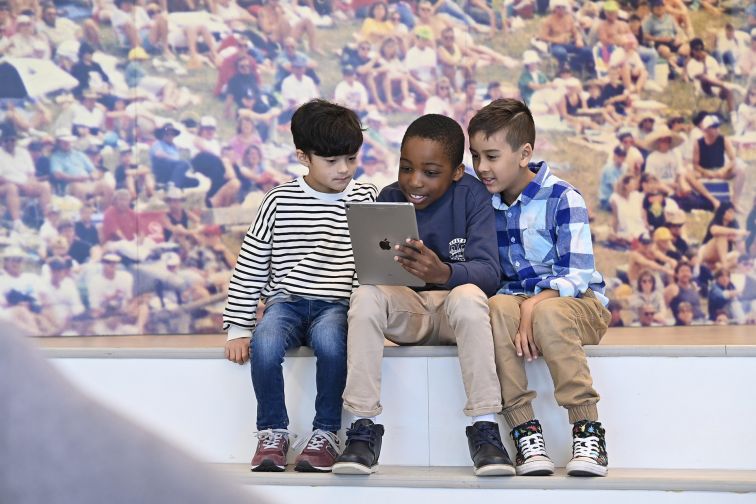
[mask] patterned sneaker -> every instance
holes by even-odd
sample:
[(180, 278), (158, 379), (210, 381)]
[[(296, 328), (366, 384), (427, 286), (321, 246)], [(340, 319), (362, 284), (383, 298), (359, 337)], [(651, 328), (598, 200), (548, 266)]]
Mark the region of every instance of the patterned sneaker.
[(468, 439), (468, 446), (473, 463), (475, 476), (515, 476), (515, 470), (501, 440), (498, 424), (495, 422), (479, 421), (466, 428), (466, 435)]
[(279, 472), (285, 470), (287, 453), (289, 448), (290, 440), (289, 441), (290, 433), (285, 429), (268, 429), (257, 432), (258, 442), (256, 451), (251, 462), (251, 470), (258, 472)]
[(309, 437), (303, 439), (302, 443), (296, 443), (299, 445), (304, 443), (304, 448), (301, 453), (297, 456), (295, 464), (295, 471), (302, 472), (330, 472), (336, 459), (340, 453), (339, 440), (337, 436), (332, 432), (316, 429), (312, 433)]
[(540, 423), (536, 420), (531, 420), (514, 428), (510, 434), (517, 448), (517, 452), (515, 460), (516, 470), (518, 475), (530, 475), (535, 476), (550, 475), (554, 473), (554, 464), (548, 456), (545, 449), (545, 444)]
[(573, 425), (573, 457), (566, 467), (567, 474), (571, 476), (605, 476), (608, 471), (608, 458), (605, 441), (605, 431), (600, 422), (581, 420)]

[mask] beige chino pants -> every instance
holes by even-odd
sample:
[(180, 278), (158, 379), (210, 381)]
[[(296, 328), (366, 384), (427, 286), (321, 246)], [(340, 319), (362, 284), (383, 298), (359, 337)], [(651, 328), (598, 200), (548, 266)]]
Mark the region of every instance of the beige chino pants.
[(385, 338), (400, 345), (457, 345), (464, 387), (467, 397), (464, 414), (470, 416), (501, 412), (501, 393), (494, 360), (494, 348), (486, 294), (473, 284), (465, 284), (448, 291), (429, 291), (417, 292), (403, 286), (361, 286), (352, 294), (348, 313), (347, 380), (343, 396), (345, 409), (358, 416), (372, 417), (381, 413), (381, 372)]
[[(570, 424), (582, 419), (598, 421), (597, 403), (600, 397), (594, 388), (583, 345), (597, 345), (607, 330), (611, 314), (589, 289), (581, 298), (564, 297), (550, 298), (537, 304), (532, 315), (534, 339), (549, 369), (554, 385), (556, 402), (568, 410)], [(532, 406), (536, 393), (528, 388), (524, 358), (517, 355), (514, 343), (520, 321), (520, 304), (529, 296), (496, 295), (489, 300), (490, 315), (493, 332), (497, 371), (499, 378), (504, 409), (502, 413), (511, 428), (535, 418)]]

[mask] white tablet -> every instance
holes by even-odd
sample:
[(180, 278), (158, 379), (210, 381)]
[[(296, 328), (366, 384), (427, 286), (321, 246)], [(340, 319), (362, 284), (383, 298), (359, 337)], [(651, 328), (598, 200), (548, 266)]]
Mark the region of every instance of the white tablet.
[(346, 209), (348, 224), (359, 283), (367, 285), (396, 285), (420, 287), (425, 285), (424, 281), (408, 272), (393, 258), (399, 253), (393, 247), (397, 244), (403, 244), (407, 238), (418, 239), (418, 235), (414, 206), (410, 203), (393, 202), (353, 203), (347, 202)]

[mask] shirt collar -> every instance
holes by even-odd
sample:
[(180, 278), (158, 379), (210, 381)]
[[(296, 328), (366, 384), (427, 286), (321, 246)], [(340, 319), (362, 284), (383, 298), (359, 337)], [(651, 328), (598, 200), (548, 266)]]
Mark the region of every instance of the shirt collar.
[(550, 169), (545, 161), (541, 161), (536, 163), (529, 163), (528, 167), (530, 171), (536, 174), (535, 178), (531, 181), (513, 203), (510, 207), (502, 200), (500, 192), (492, 195), (492, 206), (496, 209), (507, 209), (515, 205), (519, 201), (523, 206), (527, 204), (536, 197), (542, 188), (546, 179), (550, 176)]

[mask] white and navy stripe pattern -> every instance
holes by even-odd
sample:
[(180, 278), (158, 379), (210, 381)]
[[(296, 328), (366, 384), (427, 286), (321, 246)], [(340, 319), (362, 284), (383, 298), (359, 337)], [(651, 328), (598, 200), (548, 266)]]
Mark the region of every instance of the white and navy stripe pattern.
[(228, 298), (223, 317), (225, 330), (234, 329), (234, 336), (229, 330), (229, 339), (251, 334), (256, 325), (256, 312), (259, 300), (277, 296), (294, 296), (336, 301), (349, 300), (352, 290), (358, 286), (352, 249), (346, 216), (345, 202), (364, 202), (375, 201), (378, 192), (374, 185), (352, 181), (343, 193), (331, 194), (315, 192), (301, 177), (274, 188), (266, 195), (259, 208), (255, 220), (244, 237), (229, 286)]
[(593, 290), (599, 300), (605, 305), (609, 302), (604, 295), (605, 284), (602, 275), (596, 271), (587, 209), (584, 199), (576, 189), (566, 182), (553, 175), (545, 162), (531, 163), (529, 169), (537, 174), (512, 205), (508, 207), (497, 193), (491, 197), (496, 217), (497, 238), (502, 269), (502, 283), (498, 293), (507, 294), (527, 293), (536, 294), (544, 289), (558, 290), (562, 297), (578, 297), (589, 288)]

